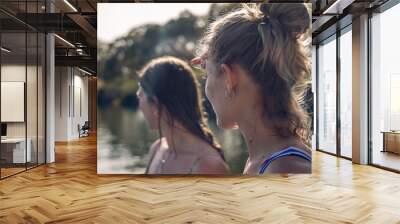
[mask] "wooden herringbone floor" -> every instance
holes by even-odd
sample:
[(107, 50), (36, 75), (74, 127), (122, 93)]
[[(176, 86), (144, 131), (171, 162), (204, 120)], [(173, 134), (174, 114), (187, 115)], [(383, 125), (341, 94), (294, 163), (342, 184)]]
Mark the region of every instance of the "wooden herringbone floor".
[(156, 178), (127, 176), (97, 176), (96, 171), (96, 138), (90, 137), (67, 144), (58, 144), (56, 150), (56, 163), (40, 167), (7, 179), (0, 181), (0, 223), (178, 223), (375, 223), (400, 223), (400, 175), (372, 167), (355, 165), (348, 161), (317, 152), (313, 156), (313, 175), (274, 176), (253, 178), (245, 177), (187, 177), (183, 178), (169, 177)]

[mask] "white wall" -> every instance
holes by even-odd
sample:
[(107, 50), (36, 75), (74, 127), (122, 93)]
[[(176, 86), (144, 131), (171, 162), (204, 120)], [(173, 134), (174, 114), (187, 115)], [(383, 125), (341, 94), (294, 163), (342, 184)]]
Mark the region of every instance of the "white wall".
[[(1, 81), (20, 81), (25, 82), (25, 77), (26, 73), (25, 68), (26, 70), (25, 63), (24, 65), (12, 64), (8, 64), (4, 65), (4, 63), (1, 67)], [(28, 70), (29, 69), (33, 67), (28, 66)]]
[[(16, 64), (3, 64), (1, 67), (1, 81), (8, 82), (15, 81), (22, 82), (26, 82), (25, 78), (26, 74), (26, 68), (27, 70), (29, 75), (33, 69), (37, 69), (30, 66), (26, 67), (24, 63), (24, 65)], [(26, 126), (25, 122), (7, 122), (7, 136), (10, 137), (25, 137), (25, 126)], [(28, 93), (28, 96), (32, 95), (33, 97), (33, 94)], [(6, 108), (1, 108), (1, 110), (6, 110)]]
[(70, 67), (56, 67), (56, 87), (55, 100), (56, 132), (55, 141), (67, 141), (79, 138), (78, 128), (78, 124), (83, 125), (88, 119), (88, 78), (81, 72), (78, 69)]
[[(25, 82), (6, 82), (2, 81), (1, 84), (1, 122), (24, 122), (24, 118), (25, 86)], [(36, 109), (36, 104), (35, 107)]]
[[(12, 64), (3, 64), (1, 67), (1, 81), (3, 82), (12, 81), (25, 82), (26, 68), (24, 63), (24, 65)], [(7, 133), (8, 137), (24, 137), (25, 135), (25, 123), (23, 122), (10, 122), (12, 123), (7, 123)], [(1, 108), (1, 110), (5, 110), (7, 108)], [(30, 69), (28, 66), (28, 70)]]
[(78, 124), (83, 125), (85, 121), (88, 121), (88, 80), (87, 76), (82, 76), (83, 74), (78, 70), (74, 69), (74, 80), (73, 84), (74, 88), (73, 96), (70, 97), (74, 99), (74, 108), (72, 108), (72, 118), (74, 118), (70, 121), (72, 122), (71, 128), (72, 127), (70, 135), (74, 137), (72, 138), (77, 138), (79, 134), (78, 131), (78, 127), (77, 129)]
[[(30, 65), (12, 63), (14, 64), (2, 64), (1, 68), (2, 84), (3, 87), (4, 82), (22, 82), (26, 83), (26, 100), (22, 99), (22, 105), (18, 108), (12, 108), (3, 105), (4, 101), (2, 103), (2, 113), (22, 113), (23, 118), (21, 122), (7, 122), (7, 137), (12, 138), (24, 138), (26, 135), (29, 140), (31, 149), (32, 161), (36, 162), (36, 158), (38, 158), (40, 163), (44, 163), (45, 155), (45, 141), (44, 137), (45, 133), (44, 125), (45, 127), (44, 104), (45, 97), (44, 82), (44, 75), (42, 71), (42, 67), (39, 65), (38, 67)], [(2, 90), (2, 99), (8, 98), (4, 88)], [(18, 92), (24, 94), (23, 89)], [(24, 117), (26, 111), (26, 121)]]
[(68, 89), (70, 81), (70, 77), (68, 75), (68, 67), (56, 67), (55, 70), (55, 141), (67, 141), (68, 139), (68, 109), (69, 105), (68, 104), (69, 97), (68, 96)]

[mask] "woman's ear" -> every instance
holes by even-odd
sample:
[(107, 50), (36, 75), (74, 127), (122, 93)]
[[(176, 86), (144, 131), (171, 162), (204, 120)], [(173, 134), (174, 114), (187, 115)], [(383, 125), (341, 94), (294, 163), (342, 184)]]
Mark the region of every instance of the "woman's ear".
[(238, 75), (236, 71), (230, 66), (226, 64), (222, 64), (221, 66), (222, 74), (224, 75), (227, 88), (231, 91), (233, 91), (235, 90), (238, 83)]

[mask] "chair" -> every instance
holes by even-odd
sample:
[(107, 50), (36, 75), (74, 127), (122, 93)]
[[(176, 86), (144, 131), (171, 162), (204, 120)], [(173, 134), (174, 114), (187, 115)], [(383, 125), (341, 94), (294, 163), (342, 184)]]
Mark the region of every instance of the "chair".
[(89, 134), (90, 125), (89, 121), (85, 121), (84, 125), (81, 128), (79, 124), (78, 125), (79, 138), (83, 137), (87, 137)]

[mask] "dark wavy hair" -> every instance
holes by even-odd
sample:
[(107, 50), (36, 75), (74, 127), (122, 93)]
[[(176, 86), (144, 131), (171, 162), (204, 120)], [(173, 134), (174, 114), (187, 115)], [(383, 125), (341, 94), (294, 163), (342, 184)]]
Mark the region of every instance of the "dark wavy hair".
[[(154, 102), (156, 97), (159, 114), (166, 113), (168, 125), (174, 127), (174, 122), (178, 121), (185, 129), (195, 136), (205, 141), (218, 151), (222, 159), (225, 161), (225, 158), (222, 149), (215, 139), (206, 122), (206, 117), (203, 109), (199, 85), (190, 66), (185, 62), (177, 58), (169, 56), (165, 56), (152, 60), (139, 71), (140, 84), (147, 97), (150, 102)], [(162, 136), (161, 128), (159, 128), (160, 140)], [(160, 117), (158, 122), (160, 126)]]

